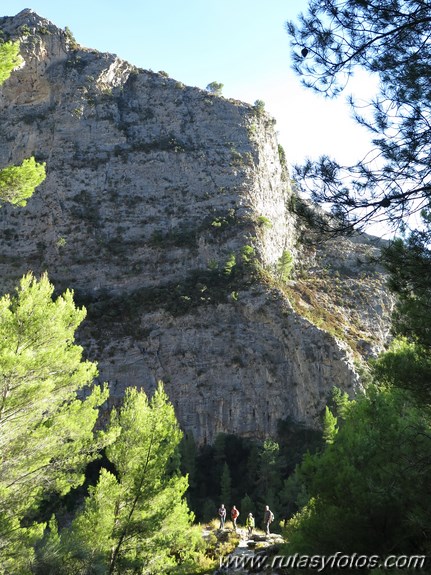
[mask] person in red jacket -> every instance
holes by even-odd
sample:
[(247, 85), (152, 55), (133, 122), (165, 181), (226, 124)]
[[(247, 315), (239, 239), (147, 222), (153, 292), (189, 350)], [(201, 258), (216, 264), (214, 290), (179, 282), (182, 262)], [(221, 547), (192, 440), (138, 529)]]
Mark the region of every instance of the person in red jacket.
[(239, 512), (235, 505), (234, 505), (231, 511), (231, 517), (233, 525), (234, 530), (236, 531), (237, 529), (236, 521), (240, 513)]

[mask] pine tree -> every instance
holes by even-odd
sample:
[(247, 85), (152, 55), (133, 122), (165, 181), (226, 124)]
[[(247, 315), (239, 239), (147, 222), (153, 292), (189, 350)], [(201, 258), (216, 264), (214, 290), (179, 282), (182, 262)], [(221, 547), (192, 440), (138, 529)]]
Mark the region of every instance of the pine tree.
[(206, 90), (211, 93), (218, 96), (221, 96), (224, 85), (221, 83), (214, 81), (207, 85)]
[(323, 438), (326, 444), (332, 444), (337, 433), (337, 418), (333, 415), (328, 406), (326, 406), (325, 412), (323, 434)]
[(348, 415), (349, 410), (351, 409), (354, 403), (354, 400), (351, 400), (346, 392), (337, 387), (334, 387), (332, 393), (332, 402), (335, 407), (335, 413), (336, 417), (344, 421)]
[(431, 333), (430, 329), (431, 303), (431, 253), (430, 249), (431, 231), (431, 214), (427, 211), (423, 211), (423, 232), (416, 231), (405, 241), (398, 239), (392, 242), (388, 247), (383, 250), (383, 262), (389, 273), (389, 287), (397, 296), (394, 319), (393, 330), (397, 335), (406, 336), (409, 340), (418, 342), (431, 351)]
[(300, 512), (289, 521), (286, 536), (289, 541), (288, 553), (311, 553), (329, 554), (341, 550), (345, 553), (379, 554), (383, 556), (390, 554), (419, 553), (429, 554), (430, 550), (431, 516), (431, 501), (429, 497), (429, 465), (431, 454), (431, 442), (429, 436), (429, 413), (410, 402), (408, 394), (397, 389), (370, 385), (366, 395), (358, 397), (352, 404), (342, 425), (331, 443), (320, 453), (306, 455), (296, 474), (296, 492), (307, 494), (309, 501)]
[(430, 124), (430, 89), (431, 63), (428, 41), (431, 29), (430, 0), (381, 0), (374, 2), (359, 0), (309, 0), (307, 13), (301, 14), (296, 21), (287, 23), (287, 30), (291, 38), (294, 67), (306, 86), (329, 97), (335, 97), (348, 86), (349, 79), (358, 69), (374, 76), (379, 84), (378, 93), (370, 99), (367, 106), (362, 101), (356, 105), (354, 99), (350, 98), (353, 114), (358, 123), (369, 130), (372, 141), (370, 152), (362, 160), (351, 166), (343, 166), (324, 155), (315, 162), (308, 161), (294, 172), (294, 179), (303, 191), (312, 191), (312, 197), (325, 207), (330, 203), (339, 219), (327, 222), (331, 226), (360, 227), (369, 222), (389, 221), (396, 225), (406, 223), (407, 216), (429, 206), (431, 186), (429, 159), (431, 151)]
[(189, 489), (192, 490), (196, 487), (196, 462), (197, 452), (196, 443), (192, 434), (187, 434), (183, 439), (180, 445), (181, 459), (181, 470), (183, 473), (188, 475), (189, 483)]
[(280, 278), (284, 283), (290, 280), (294, 265), (293, 257), (291, 253), (287, 250), (283, 250), (283, 252), (279, 259), (277, 263), (277, 272)]
[(65, 494), (83, 482), (83, 468), (88, 461), (95, 457), (103, 439), (102, 433), (95, 439), (93, 430), (98, 414), (97, 408), (105, 401), (108, 393), (97, 387), (90, 392), (85, 399), (77, 397), (77, 392), (90, 385), (97, 374), (96, 365), (82, 359), (82, 348), (74, 343), (74, 332), (85, 317), (85, 310), (76, 308), (70, 290), (53, 301), (53, 288), (45, 274), (39, 281), (29, 274), (22, 279), (15, 296), (6, 295), (0, 299), (0, 418), (1, 440), (0, 497), (0, 563), (7, 573), (25, 573), (36, 541), (42, 534), (43, 527), (31, 520), (42, 498), (49, 493)]
[(19, 53), (19, 42), (5, 42), (0, 44), (0, 85), (4, 83), (10, 76), (14, 68), (18, 67), (21, 63), (22, 59)]
[(226, 508), (229, 509), (231, 502), (231, 476), (229, 467), (226, 461), (223, 466), (222, 472), (220, 480), (220, 498), (222, 503), (224, 503)]
[(278, 509), (278, 496), (281, 486), (280, 462), (279, 453), (279, 444), (271, 439), (266, 439), (259, 453), (259, 476), (258, 493), (261, 506), (269, 505), (274, 512)]
[(92, 489), (82, 512), (74, 521), (71, 529), (63, 534), (68, 560), (68, 573), (79, 573), (91, 566), (98, 565), (101, 573), (125, 575), (140, 572), (146, 572), (156, 575), (166, 573), (177, 564), (185, 561), (193, 555), (193, 542), (190, 537), (190, 523), (192, 519), (183, 496), (187, 488), (187, 478), (171, 471), (170, 463), (178, 447), (181, 435), (173, 409), (161, 384), (150, 402), (143, 391), (128, 388), (122, 408), (112, 413), (110, 428), (118, 437), (107, 449), (107, 457), (115, 465), (116, 475), (102, 468), (98, 484)]
[(25, 206), (29, 197), (31, 197), (36, 187), (40, 185), (44, 180), (46, 176), (44, 163), (37, 163), (33, 157), (24, 160), (20, 166), (10, 166), (0, 170), (0, 201), (7, 202), (19, 206)]
[(243, 520), (245, 523), (246, 518), (250, 512), (254, 514), (256, 513), (255, 506), (252, 500), (248, 494), (246, 494), (241, 500), (241, 504), (240, 509)]
[[(0, 202), (6, 202), (20, 206), (24, 206), (27, 200), (33, 193), (36, 187), (42, 183), (46, 176), (44, 163), (37, 163), (33, 157), (24, 160), (20, 166), (12, 166), (6, 167), (0, 170)], [(19, 53), (19, 42), (5, 42), (0, 44), (0, 85), (4, 83), (10, 76), (13, 70), (21, 63), (22, 59)]]

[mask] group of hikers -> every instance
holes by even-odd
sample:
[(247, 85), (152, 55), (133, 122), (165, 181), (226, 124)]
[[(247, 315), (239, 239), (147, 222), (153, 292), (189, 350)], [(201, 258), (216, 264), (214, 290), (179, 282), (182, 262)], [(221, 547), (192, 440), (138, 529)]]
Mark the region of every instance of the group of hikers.
[[(268, 505), (266, 505), (264, 515), (264, 524), (266, 535), (270, 534), (269, 528), (274, 519), (274, 515), (270, 509)], [(255, 527), (255, 519), (251, 511), (247, 516), (245, 524), (249, 538), (253, 534), (253, 530)], [(226, 518), (227, 511), (224, 504), (221, 504), (218, 513), (220, 520), (220, 530), (224, 529)], [(238, 510), (234, 504), (231, 510), (231, 518), (234, 530), (237, 531), (237, 520), (240, 514), (239, 510)]]

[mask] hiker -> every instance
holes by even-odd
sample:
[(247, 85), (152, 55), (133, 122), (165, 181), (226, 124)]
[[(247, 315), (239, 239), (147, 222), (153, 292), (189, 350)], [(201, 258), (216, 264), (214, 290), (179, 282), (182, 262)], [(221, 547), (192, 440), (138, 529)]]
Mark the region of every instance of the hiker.
[(231, 511), (231, 517), (233, 525), (234, 530), (236, 531), (237, 529), (236, 521), (240, 513), (239, 512), (235, 505), (234, 505)]
[(221, 506), (218, 511), (219, 516), (220, 520), (220, 529), (223, 529), (224, 527), (226, 516), (226, 509), (223, 503)]
[(264, 520), (266, 535), (270, 534), (269, 528), (271, 522), (272, 523), (274, 519), (274, 515), (270, 509), (268, 505), (266, 505), (265, 510), (264, 516)]
[(250, 512), (247, 517), (246, 522), (245, 524), (248, 529), (248, 534), (249, 538), (252, 534), (255, 526), (255, 520), (251, 512)]

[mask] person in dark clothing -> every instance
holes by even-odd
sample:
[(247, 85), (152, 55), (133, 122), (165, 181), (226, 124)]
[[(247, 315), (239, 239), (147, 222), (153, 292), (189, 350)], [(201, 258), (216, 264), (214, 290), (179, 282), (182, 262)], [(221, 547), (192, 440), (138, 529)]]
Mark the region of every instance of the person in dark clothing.
[(265, 527), (266, 535), (269, 535), (270, 533), (269, 527), (272, 522), (274, 519), (274, 515), (270, 509), (268, 505), (266, 505), (264, 515), (264, 523)]

